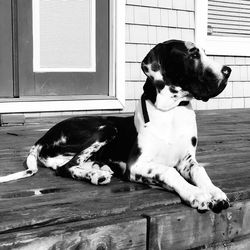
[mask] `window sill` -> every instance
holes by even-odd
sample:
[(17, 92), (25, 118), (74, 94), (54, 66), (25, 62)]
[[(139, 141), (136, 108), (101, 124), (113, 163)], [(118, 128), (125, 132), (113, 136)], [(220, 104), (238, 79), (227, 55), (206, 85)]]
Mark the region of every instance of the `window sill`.
[(34, 100), (22, 100), (14, 99), (7, 101), (3, 102), (2, 103), (0, 99), (0, 113), (4, 114), (5, 113), (11, 113), (46, 112), (69, 111), (75, 111), (98, 110), (113, 110), (115, 109), (120, 110), (124, 108), (124, 104), (123, 100), (119, 100), (117, 97), (112, 99), (93, 99), (71, 100), (38, 100), (40, 101)]

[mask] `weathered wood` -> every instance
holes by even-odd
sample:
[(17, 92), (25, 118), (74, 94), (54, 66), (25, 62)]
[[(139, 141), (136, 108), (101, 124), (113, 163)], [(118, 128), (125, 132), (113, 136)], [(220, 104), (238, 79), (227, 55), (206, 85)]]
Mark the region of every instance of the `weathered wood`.
[[(16, 198), (10, 195), (9, 199), (2, 199), (0, 206), (0, 217), (5, 219), (0, 224), (0, 233), (23, 230), (28, 227), (33, 228), (58, 224), (67, 223), (75, 221), (98, 218), (106, 216), (127, 214), (129, 216), (143, 213), (143, 209), (158, 206), (163, 206), (176, 202), (180, 202), (179, 198), (173, 194), (169, 194), (164, 191), (157, 190), (143, 189), (143, 185), (139, 186), (135, 184), (124, 185), (120, 183), (101, 188), (94, 187), (87, 184), (82, 186), (81, 188), (74, 185), (57, 189), (53, 194), (53, 188), (50, 194), (49, 192), (39, 196), (29, 196), (32, 192), (21, 193), (20, 191)], [(169, 199), (165, 199), (168, 195)]]
[(94, 250), (114, 250), (131, 249), (146, 250), (146, 219), (133, 217), (129, 219), (124, 218), (120, 219), (116, 217), (108, 217), (106, 218), (102, 218), (97, 221), (95, 220), (71, 223), (64, 225), (49, 226), (45, 228), (41, 228), (30, 230), (24, 230), (18, 233), (19, 234), (12, 233), (0, 235), (0, 249), (6, 250), (9, 249), (31, 249), (29, 250), (38, 249), (44, 250), (51, 249), (71, 249)]
[[(211, 245), (206, 247), (207, 250), (223, 250), (227, 249), (234, 250), (249, 250), (250, 248), (250, 235), (249, 235), (245, 237), (240, 237), (235, 240), (234, 240), (230, 242), (224, 242), (215, 244), (211, 244)], [(203, 249), (204, 249), (204, 246), (199, 247), (201, 248), (196, 248), (196, 250)]]
[(157, 211), (145, 214), (149, 222), (149, 237), (148, 239), (149, 249), (159, 250), (170, 249), (187, 249), (201, 247), (207, 247), (216, 243), (230, 244), (234, 241), (244, 236), (250, 237), (250, 200), (244, 200), (246, 201), (234, 203), (234, 205), (227, 210), (219, 214), (208, 212), (204, 214), (200, 214), (196, 211), (188, 207), (177, 205), (164, 209), (162, 208)]
[[(24, 125), (25, 121), (25, 116), (22, 114), (1, 114), (0, 117), (0, 126), (7, 126), (20, 125)], [(13, 133), (12, 133), (12, 135), (17, 135)]]
[[(167, 223), (159, 222), (162, 227), (171, 231), (173, 241), (177, 241), (176, 246), (183, 243), (181, 235), (190, 228), (194, 231), (189, 240), (185, 240), (185, 248), (208, 246), (206, 247), (222, 249), (223, 244), (227, 244), (229, 249), (235, 246), (244, 249), (244, 246), (249, 246), (249, 238), (250, 232), (246, 233), (246, 227), (250, 228), (250, 222), (249, 217), (244, 216), (244, 227), (239, 221), (234, 222), (233, 229), (238, 227), (239, 235), (227, 241), (223, 240), (228, 236), (218, 235), (215, 242), (208, 241), (215, 235), (208, 234), (212, 230), (211, 217), (216, 223), (216, 229), (223, 233), (228, 223), (226, 219), (230, 211), (236, 220), (243, 217), (243, 210), (245, 214), (249, 214), (250, 186), (250, 110), (229, 110), (227, 111), (209, 111), (197, 112), (199, 136), (198, 153), (197, 157), (199, 161), (209, 163), (206, 168), (214, 183), (223, 189), (232, 201), (233, 207), (219, 215), (208, 213), (202, 215), (182, 204), (179, 197), (173, 193), (139, 184), (126, 182), (114, 178), (109, 185), (99, 187), (83, 182), (55, 176), (54, 172), (44, 168), (40, 168), (38, 173), (33, 177), (10, 183), (0, 184), (0, 241), (10, 245), (30, 240), (39, 242), (39, 238), (53, 239), (53, 231), (58, 232), (56, 239), (65, 233), (67, 240), (76, 239), (79, 231), (86, 235), (86, 239), (96, 236), (99, 231), (103, 233), (108, 232), (113, 235), (114, 231), (119, 232), (119, 222), (123, 223), (125, 230), (133, 232), (130, 225), (139, 220), (141, 213), (150, 216), (156, 215), (148, 223), (160, 218)], [(64, 117), (54, 117), (27, 119), (24, 126), (6, 127), (0, 127), (0, 175), (16, 172), (23, 169), (22, 163), (34, 142), (52, 126)], [(179, 214), (182, 221), (178, 221), (176, 228), (168, 228), (168, 222), (173, 222)], [(140, 230), (146, 230), (146, 224), (136, 224)], [(241, 204), (245, 204), (242, 211), (237, 213), (237, 207)], [(193, 236), (201, 243), (194, 245), (191, 240)], [(201, 230), (208, 232), (206, 236), (200, 235)], [(71, 232), (65, 232), (63, 228), (72, 228)], [(107, 225), (107, 231), (101, 227)], [(230, 237), (236, 231), (231, 231)], [(160, 212), (153, 214), (154, 210)], [(149, 223), (147, 228), (151, 230)], [(241, 235), (244, 229), (244, 237)], [(87, 229), (85, 222), (89, 225)], [(184, 226), (180, 226), (182, 222)]]

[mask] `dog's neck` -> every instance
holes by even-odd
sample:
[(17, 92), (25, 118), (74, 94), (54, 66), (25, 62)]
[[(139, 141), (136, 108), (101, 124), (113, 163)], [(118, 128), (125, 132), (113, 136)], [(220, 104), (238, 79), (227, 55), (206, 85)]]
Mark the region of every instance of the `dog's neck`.
[[(156, 109), (162, 112), (167, 112), (179, 106), (186, 106), (190, 104), (190, 102), (191, 98), (189, 98), (183, 97), (171, 103), (168, 107), (160, 108), (153, 104)], [(141, 99), (141, 104), (142, 112), (145, 124), (146, 122), (147, 124), (150, 120), (147, 108), (146, 102), (147, 98), (146, 98), (145, 94), (142, 94)]]

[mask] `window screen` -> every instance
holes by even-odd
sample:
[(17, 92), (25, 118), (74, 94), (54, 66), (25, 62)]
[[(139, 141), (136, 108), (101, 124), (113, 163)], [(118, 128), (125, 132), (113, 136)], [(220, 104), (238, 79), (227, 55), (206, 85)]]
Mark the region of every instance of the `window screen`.
[(208, 0), (208, 21), (207, 34), (210, 36), (214, 36), (245, 37), (250, 38), (250, 0)]
[(69, 0), (65, 1), (57, 0), (50, 1), (46, 0), (33, 1), (34, 7), (33, 15), (34, 35), (34, 54), (35, 70), (54, 71), (70, 71), (73, 69), (78, 69), (75, 71), (95, 71), (95, 8), (93, 0)]

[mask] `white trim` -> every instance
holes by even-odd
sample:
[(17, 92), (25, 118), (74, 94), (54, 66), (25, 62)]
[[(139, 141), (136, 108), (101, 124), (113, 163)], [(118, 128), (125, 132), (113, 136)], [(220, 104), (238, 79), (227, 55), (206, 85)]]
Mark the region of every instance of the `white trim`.
[(116, 1), (117, 0), (112, 0), (115, 9), (116, 10), (112, 12), (115, 13), (114, 22), (113, 21), (114, 27), (114, 31), (115, 47), (114, 45), (115, 51), (115, 61), (113, 65), (115, 72), (115, 94), (117, 98), (123, 107), (125, 107), (125, 12), (126, 0), (122, 0)]
[(250, 38), (232, 37), (208, 36), (207, 33), (207, 28), (208, 6), (208, 0), (195, 0), (195, 27), (196, 25), (195, 34), (195, 42), (199, 45), (204, 48), (207, 54), (214, 55), (240, 56), (250, 56)]
[(40, 24), (39, 26), (40, 20), (39, 1), (40, 0), (32, 0), (32, 23), (33, 41), (33, 70), (35, 71), (39, 69), (40, 61), (40, 38), (39, 40), (40, 34)]
[(44, 68), (46, 67), (40, 68), (42, 67), (38, 68), (34, 68), (37, 67), (37, 65), (33, 67), (34, 72), (40, 73), (53, 72), (96, 72), (96, 67), (94, 62), (91, 67), (85, 68)]
[(33, 71), (36, 72), (95, 72), (96, 70), (96, 0), (92, 0), (90, 1), (91, 5), (91, 14), (90, 25), (92, 29), (91, 32), (92, 30), (90, 37), (91, 43), (90, 41), (91, 46), (92, 44), (90, 53), (91, 59), (90, 61), (91, 63), (90, 67), (80, 68), (49, 68), (41, 67), (40, 64), (40, 17), (39, 0), (32, 0), (32, 14), (33, 22), (32, 20), (33, 26)]
[(70, 111), (74, 111), (97, 110), (103, 110), (122, 109), (123, 105), (117, 100), (85, 100), (63, 101), (25, 101), (0, 103), (0, 113), (16, 113), (35, 112)]
[(111, 50), (111, 68), (112, 76), (110, 77), (112, 82), (112, 86), (110, 93), (112, 99), (90, 100), (83, 100), (47, 101), (18, 101), (18, 99), (7, 101), (1, 103), (1, 98), (0, 101), (0, 113), (14, 113), (43, 112), (66, 111), (74, 111), (97, 110), (122, 110), (125, 106), (125, 4), (126, 4), (125, 0), (119, 0), (119, 2), (115, 0), (111, 0), (111, 6), (112, 8), (111, 13), (113, 13), (111, 17), (111, 35), (110, 39), (112, 49)]

